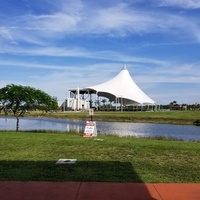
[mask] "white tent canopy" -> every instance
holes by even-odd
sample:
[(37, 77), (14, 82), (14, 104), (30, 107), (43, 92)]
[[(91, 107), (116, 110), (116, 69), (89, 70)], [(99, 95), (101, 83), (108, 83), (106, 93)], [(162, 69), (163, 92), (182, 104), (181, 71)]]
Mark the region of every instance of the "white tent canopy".
[[(119, 103), (124, 106), (127, 105), (140, 104), (155, 105), (155, 102), (142, 91), (136, 84), (132, 79), (126, 67), (123, 67), (119, 74), (110, 80), (101, 84), (96, 85), (84, 88), (70, 89), (69, 90), (69, 97), (67, 100), (67, 107), (72, 109), (74, 110), (85, 109), (89, 109), (89, 107), (93, 106), (91, 105), (92, 99), (92, 94), (96, 94), (96, 101), (99, 96), (107, 98), (112, 102), (112, 101), (116, 103), (116, 105)], [(86, 99), (89, 97), (89, 100)]]
[(103, 96), (117, 103), (122, 103), (123, 105), (132, 104), (155, 104), (155, 102), (142, 91), (136, 84), (132, 79), (126, 67), (123, 67), (119, 74), (117, 75), (112, 79), (108, 81), (101, 84), (88, 87), (83, 89), (84, 90), (96, 92), (97, 96)]

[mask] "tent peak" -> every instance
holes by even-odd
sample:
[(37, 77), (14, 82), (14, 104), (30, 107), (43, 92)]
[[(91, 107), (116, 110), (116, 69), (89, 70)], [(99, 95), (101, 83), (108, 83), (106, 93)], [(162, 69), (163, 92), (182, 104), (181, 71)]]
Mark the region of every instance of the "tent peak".
[(123, 66), (122, 70), (127, 70), (127, 68), (125, 64), (124, 67)]

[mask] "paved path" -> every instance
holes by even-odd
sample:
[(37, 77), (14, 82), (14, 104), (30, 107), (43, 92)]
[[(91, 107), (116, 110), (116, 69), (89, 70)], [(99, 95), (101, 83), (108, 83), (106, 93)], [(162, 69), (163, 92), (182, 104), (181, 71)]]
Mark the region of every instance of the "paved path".
[(200, 200), (200, 184), (157, 184), (135, 183), (111, 183), (77, 182), (30, 182), (8, 181), (0, 181), (0, 200)]

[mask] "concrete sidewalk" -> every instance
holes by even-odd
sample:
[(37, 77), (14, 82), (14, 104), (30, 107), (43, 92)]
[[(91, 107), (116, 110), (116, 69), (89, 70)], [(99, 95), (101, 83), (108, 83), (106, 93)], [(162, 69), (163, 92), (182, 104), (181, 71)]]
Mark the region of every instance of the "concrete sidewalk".
[(200, 200), (200, 184), (157, 184), (135, 183), (111, 183), (77, 182), (30, 182), (8, 181), (0, 181), (0, 200)]

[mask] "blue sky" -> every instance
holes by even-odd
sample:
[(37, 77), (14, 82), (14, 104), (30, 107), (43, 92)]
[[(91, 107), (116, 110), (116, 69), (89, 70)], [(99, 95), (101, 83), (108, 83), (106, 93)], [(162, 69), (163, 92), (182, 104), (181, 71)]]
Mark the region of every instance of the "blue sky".
[(132, 78), (143, 91), (159, 104), (167, 104), (173, 101), (180, 103), (192, 104), (200, 101), (200, 0), (94, 0), (2, 0), (0, 8), (0, 87), (10, 84), (19, 84), (38, 88), (63, 101), (67, 97), (69, 88), (86, 87), (104, 82), (114, 77), (126, 65)]

